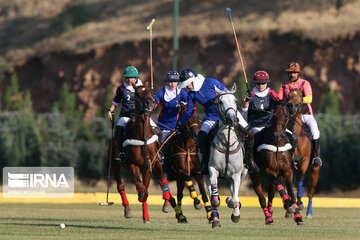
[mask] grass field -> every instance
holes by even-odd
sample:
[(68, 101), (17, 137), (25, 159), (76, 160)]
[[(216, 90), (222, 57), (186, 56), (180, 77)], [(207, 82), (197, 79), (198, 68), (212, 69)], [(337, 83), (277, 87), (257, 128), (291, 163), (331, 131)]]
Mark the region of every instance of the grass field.
[[(360, 239), (360, 209), (340, 209), (318, 208), (314, 209), (314, 219), (304, 219), (305, 226), (296, 226), (292, 219), (285, 219), (283, 208), (274, 208), (274, 226), (265, 226), (263, 214), (260, 208), (250, 207), (242, 207), (240, 223), (235, 224), (230, 221), (231, 209), (220, 207), (221, 228), (212, 229), (205, 218), (205, 210), (196, 211), (190, 206), (184, 206), (184, 214), (188, 217), (189, 224), (178, 224), (174, 216), (174, 212), (166, 214), (161, 212), (161, 205), (150, 206), (149, 211), (151, 223), (146, 225), (142, 223), (141, 212), (141, 205), (132, 205), (133, 218), (127, 220), (123, 216), (123, 207), (119, 204), (106, 207), (102, 207), (95, 204), (1, 204), (0, 209), (1, 214), (0, 221), (0, 239), (127, 239), (222, 239), (304, 239), (308, 240), (315, 239)], [(59, 224), (63, 222), (67, 225), (66, 229), (60, 229)]]

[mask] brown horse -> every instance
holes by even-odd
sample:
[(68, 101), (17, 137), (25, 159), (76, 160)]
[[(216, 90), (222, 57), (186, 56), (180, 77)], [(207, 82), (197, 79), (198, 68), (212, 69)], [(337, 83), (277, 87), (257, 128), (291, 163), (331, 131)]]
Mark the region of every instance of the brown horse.
[[(295, 202), (295, 196), (292, 188), (293, 184), (292, 158), (291, 151), (291, 145), (287, 142), (286, 129), (289, 119), (289, 110), (285, 101), (280, 101), (275, 104), (275, 106), (273, 118), (270, 127), (264, 129), (264, 139), (262, 143), (258, 148), (259, 153), (258, 156), (262, 164), (260, 173), (250, 173), (250, 176), (254, 190), (258, 196), (261, 208), (263, 209), (265, 216), (265, 224), (273, 224), (272, 213), (272, 202), (275, 194), (274, 191), (274, 185), (280, 194), (284, 204), (284, 208), (290, 213), (294, 213), (294, 220), (298, 225), (302, 225), (303, 221), (298, 208)], [(269, 181), (268, 204), (266, 207), (266, 200), (262, 192), (262, 187), (260, 179), (260, 175), (266, 177)], [(282, 180), (284, 178), (288, 194), (285, 191)]]
[[(307, 210), (307, 218), (312, 218), (313, 213), (312, 210), (312, 199), (314, 195), (315, 189), (319, 178), (320, 166), (315, 167), (310, 160), (314, 158), (314, 155), (311, 148), (312, 148), (310, 137), (306, 128), (303, 123), (302, 118), (301, 108), (303, 104), (302, 99), (303, 99), (302, 88), (298, 89), (291, 89), (288, 98), (288, 102), (290, 107), (290, 111), (292, 116), (290, 124), (290, 129), (292, 132), (294, 137), (293, 138), (297, 140), (297, 146), (294, 154), (303, 157), (304, 160), (300, 163), (298, 170), (298, 174), (296, 174), (297, 183), (297, 203), (301, 211), (304, 207), (303, 203), (301, 200), (303, 193), (303, 185), (304, 179), (306, 172), (309, 172), (310, 178), (309, 188), (308, 192), (308, 196), (309, 200)], [(320, 152), (318, 152), (318, 156), (320, 156)]]
[[(136, 189), (138, 193), (138, 200), (142, 203), (143, 217), (143, 222), (146, 223), (150, 222), (149, 218), (147, 201), (148, 195), (148, 187), (150, 182), (151, 174), (152, 172), (159, 179), (163, 194), (163, 199), (168, 200), (173, 208), (176, 208), (176, 203), (170, 192), (167, 177), (163, 170), (157, 155), (158, 148), (157, 145), (157, 135), (153, 134), (150, 124), (150, 119), (149, 115), (153, 107), (153, 97), (150, 89), (145, 85), (136, 87), (134, 84), (135, 94), (135, 120), (129, 127), (127, 130), (127, 134), (128, 138), (123, 145), (125, 149), (126, 157), (129, 163), (131, 171), (135, 181)], [(141, 181), (140, 175), (143, 177)]]
[[(196, 141), (195, 141), (199, 131), (199, 116), (195, 107), (193, 114), (184, 125), (180, 133), (173, 136), (169, 144), (168, 149), (171, 153), (165, 155), (176, 175), (177, 189), (177, 206), (175, 209), (176, 217), (180, 223), (186, 223), (187, 221), (185, 216), (183, 215), (181, 206), (182, 206), (183, 191), (186, 183), (187, 187), (193, 200), (194, 207), (198, 210), (202, 208), (201, 202), (198, 198), (198, 194), (195, 189), (191, 178), (194, 177), (198, 184), (207, 215), (208, 220), (211, 214), (211, 207), (208, 203), (208, 199), (203, 175), (199, 173), (201, 168), (198, 153), (198, 147)], [(182, 102), (177, 102), (180, 109), (179, 118), (184, 114), (188, 106)]]

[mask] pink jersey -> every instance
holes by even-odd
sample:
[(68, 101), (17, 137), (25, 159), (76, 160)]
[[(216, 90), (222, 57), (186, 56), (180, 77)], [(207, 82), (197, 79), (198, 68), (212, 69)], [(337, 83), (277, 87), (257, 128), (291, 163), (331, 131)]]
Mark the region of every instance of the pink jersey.
[[(293, 83), (289, 80), (281, 85), (278, 91), (278, 96), (280, 100), (284, 100), (282, 99), (287, 98), (290, 92), (290, 89), (300, 89), (303, 85), (303, 96), (313, 95), (312, 94), (312, 89), (310, 84), (307, 80), (299, 78), (295, 83)], [(310, 103), (307, 103), (309, 111), (309, 112), (312, 116), (313, 112), (313, 111)]]

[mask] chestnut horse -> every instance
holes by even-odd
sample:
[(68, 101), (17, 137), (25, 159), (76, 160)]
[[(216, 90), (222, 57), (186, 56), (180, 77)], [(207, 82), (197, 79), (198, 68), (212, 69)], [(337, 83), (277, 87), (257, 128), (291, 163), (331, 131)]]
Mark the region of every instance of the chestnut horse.
[[(147, 202), (148, 194), (148, 187), (150, 182), (151, 174), (152, 172), (159, 179), (163, 194), (163, 199), (169, 200), (172, 207), (175, 208), (176, 204), (175, 200), (172, 196), (169, 189), (167, 177), (163, 170), (157, 155), (158, 148), (157, 143), (158, 136), (153, 134), (150, 124), (150, 113), (153, 108), (153, 97), (150, 88), (144, 85), (138, 86), (133, 85), (135, 92), (135, 118), (134, 122), (127, 131), (128, 139), (123, 144), (125, 151), (135, 183), (138, 194), (138, 200), (142, 203), (143, 217), (143, 222), (146, 223), (150, 222), (149, 218)], [(141, 181), (140, 175), (143, 177)]]
[[(291, 145), (287, 143), (286, 128), (290, 117), (288, 108), (285, 101), (278, 101), (275, 105), (273, 118), (271, 124), (268, 128), (263, 129), (264, 133), (264, 137), (261, 145), (257, 148), (258, 154), (261, 164), (260, 168), (262, 172), (258, 173), (249, 173), (253, 187), (259, 199), (260, 205), (264, 212), (266, 224), (273, 224), (272, 213), (272, 202), (275, 194), (274, 187), (275, 186), (283, 201), (284, 207), (288, 213), (294, 213), (294, 221), (299, 225), (303, 224), (302, 216), (300, 214), (299, 209), (295, 201), (295, 196), (293, 190), (293, 181), (292, 160)], [(269, 182), (268, 204), (266, 207), (266, 200), (262, 192), (262, 187), (260, 179), (261, 175), (267, 178)], [(282, 180), (284, 178), (288, 194), (285, 191)]]
[[(303, 193), (303, 184), (305, 175), (308, 170), (310, 178), (308, 193), (309, 200), (307, 210), (307, 218), (312, 218), (313, 214), (312, 209), (312, 199), (314, 195), (315, 189), (319, 178), (320, 166), (314, 167), (310, 160), (314, 158), (312, 151), (312, 146), (310, 138), (310, 134), (308, 134), (308, 130), (303, 123), (302, 118), (301, 108), (303, 104), (302, 100), (303, 98), (302, 90), (303, 86), (299, 89), (291, 89), (288, 97), (288, 101), (292, 117), (290, 123), (290, 129), (295, 138), (298, 142), (297, 147), (294, 154), (295, 154), (304, 158), (305, 159), (301, 162), (296, 175), (298, 192), (297, 193), (297, 203), (301, 211), (304, 207), (303, 203), (301, 200)], [(320, 151), (317, 155), (320, 156)]]
[[(195, 107), (193, 114), (184, 125), (179, 134), (174, 135), (171, 140), (168, 147), (171, 152), (166, 160), (171, 162), (170, 164), (176, 175), (177, 189), (177, 207), (175, 208), (176, 216), (179, 223), (186, 223), (187, 221), (185, 216), (183, 215), (181, 207), (182, 205), (183, 191), (186, 183), (186, 185), (194, 202), (193, 202), (195, 209), (199, 210), (203, 207), (198, 197), (198, 194), (195, 189), (191, 178), (194, 177), (198, 184), (199, 189), (202, 196), (201, 197), (204, 204), (208, 219), (210, 218), (211, 212), (211, 207), (208, 200), (204, 179), (202, 174), (199, 173), (201, 168), (198, 153), (198, 148), (196, 140), (199, 130), (199, 115)], [(184, 114), (187, 108), (186, 104), (182, 102), (177, 102), (180, 109), (179, 118)]]

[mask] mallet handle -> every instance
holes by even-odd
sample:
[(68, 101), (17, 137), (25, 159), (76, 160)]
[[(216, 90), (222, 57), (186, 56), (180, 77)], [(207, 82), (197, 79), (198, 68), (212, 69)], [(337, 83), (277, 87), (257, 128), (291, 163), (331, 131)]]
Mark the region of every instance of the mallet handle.
[(235, 28), (232, 20), (231, 11), (233, 11), (229, 8), (226, 8), (226, 10), (229, 14), (230, 20), (232, 27), (235, 40), (238, 52), (240, 59), (244, 74), (247, 87), (249, 90), (248, 83), (246, 72), (244, 65), (244, 63), (240, 49), (237, 38)]

